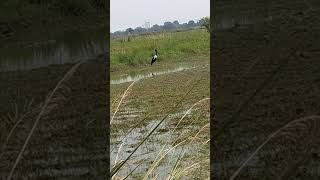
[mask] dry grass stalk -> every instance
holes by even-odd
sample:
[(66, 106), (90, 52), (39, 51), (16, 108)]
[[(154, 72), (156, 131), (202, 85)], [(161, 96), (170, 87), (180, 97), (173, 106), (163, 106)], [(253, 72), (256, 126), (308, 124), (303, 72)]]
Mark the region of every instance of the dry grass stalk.
[(122, 142), (118, 150), (115, 160), (114, 164), (116, 165), (118, 160), (119, 155), (121, 151), (123, 144), (123, 142)]
[(192, 172), (191, 171), (190, 169), (195, 168), (199, 168), (200, 162), (196, 162), (198, 163), (195, 163), (187, 167), (179, 172), (174, 173), (174, 177), (173, 175), (172, 179), (176, 179), (182, 176), (183, 175), (185, 175)]
[(114, 113), (113, 114), (112, 119), (111, 117), (110, 124), (111, 124), (115, 116), (119, 109), (120, 105), (121, 105), (123, 100), (124, 100), (127, 95), (128, 92), (132, 87), (136, 81), (133, 81), (128, 87), (124, 93), (123, 94), (119, 103), (118, 104), (117, 108), (116, 108)]
[[(146, 174), (144, 179), (148, 177), (151, 173), (157, 166), (165, 157), (167, 154), (173, 150), (179, 145), (187, 141), (189, 139), (185, 139), (171, 148), (166, 152), (158, 159), (156, 157), (156, 159), (153, 163), (151, 167)], [(186, 112), (179, 121), (175, 127), (172, 132), (174, 132), (178, 126), (186, 116), (195, 106), (199, 105), (204, 102), (208, 100), (210, 100), (210, 98), (204, 98), (192, 105)], [(208, 123), (200, 129), (191, 139), (190, 143), (192, 143), (197, 137), (206, 127), (210, 125), (210, 123)], [(176, 169), (179, 163), (178, 161), (174, 167), (173, 172)], [(164, 149), (168, 144), (167, 142), (163, 147), (162, 149)], [(157, 156), (158, 157), (162, 152), (160, 151)], [(184, 157), (184, 152), (181, 158), (178, 159), (182, 159), (183, 155)], [(178, 139), (175, 142), (174, 140), (174, 144), (176, 143)]]
[[(32, 100), (27, 107), (25, 105), (22, 112), (18, 114), (21, 114), (14, 117), (18, 118), (17, 119), (13, 121), (15, 122), (11, 129), (10, 130), (1, 149), (0, 160), (2, 156), (10, 139), (13, 134), (13, 133), (18, 126), (25, 118), (31, 114), (35, 113), (36, 112), (40, 109), (40, 107), (36, 107), (32, 109), (31, 108)], [(15, 112), (18, 113), (18, 111)]]
[[(62, 87), (66, 87), (62, 84), (65, 82), (69, 80), (77, 69), (84, 61), (81, 61), (73, 66), (58, 83), (53, 90), (47, 97), (45, 100), (43, 106), (42, 104), (41, 110), (38, 115), (21, 149), (15, 161), (13, 166), (10, 171), (9, 176), (8, 174), (7, 180), (11, 180), (13, 173), (20, 160), (25, 149), (38, 124), (41, 118), (45, 115), (51, 110), (52, 110), (52, 107), (56, 107), (56, 104), (52, 104), (52, 102), (56, 102), (55, 100), (55, 96)], [(61, 96), (57, 96), (58, 98)]]
[[(172, 147), (167, 151), (158, 159), (156, 158), (154, 162), (152, 163), (151, 168), (149, 168), (148, 172), (145, 174), (144, 179), (144, 180), (148, 178), (148, 177), (152, 172), (165, 157), (167, 154), (174, 150), (180, 145), (191, 139), (190, 143), (194, 142), (193, 141), (200, 133), (201, 132), (209, 125), (209, 123), (207, 124), (200, 129), (194, 136), (190, 135), (189, 138), (187, 138), (184, 140), (178, 143), (174, 146)], [(157, 156), (158, 158), (159, 156), (162, 152), (163, 151), (161, 151), (160, 151)], [(165, 144), (162, 149), (164, 149), (167, 144)], [(183, 154), (181, 158), (178, 159), (182, 159), (182, 158), (184, 154)], [(178, 163), (177, 164), (175, 167), (177, 167)]]
[[(317, 141), (318, 135), (319, 137), (320, 121), (320, 116), (310, 116), (306, 117), (294, 120), (288, 123), (284, 126), (280, 128), (273, 133), (255, 150), (246, 160), (233, 174), (230, 178), (230, 180), (234, 180), (241, 171), (254, 156), (272, 139), (278, 136), (285, 136), (290, 137), (294, 136), (295, 132), (293, 131), (297, 128), (304, 128), (305, 131), (308, 132), (309, 138), (310, 136), (311, 141)], [(310, 143), (306, 144), (309, 145), (309, 144)]]
[(110, 107), (112, 110), (114, 106), (118, 100), (121, 96), (121, 92), (120, 91), (112, 101), (112, 103)]
[[(198, 136), (206, 127), (210, 126), (210, 123), (208, 123), (200, 129), (191, 139), (190, 144), (193, 143), (193, 142)], [(173, 169), (171, 175), (173, 172), (173, 177), (175, 174), (176, 168), (177, 168), (181, 160), (184, 156), (186, 151), (183, 151), (182, 155), (181, 156), (177, 161), (176, 164)]]
[(191, 106), (182, 117), (178, 122), (176, 126), (174, 128), (172, 132), (176, 132), (175, 131), (178, 126), (186, 116), (187, 115), (189, 114), (194, 107), (204, 102), (205, 101), (210, 100), (210, 98), (205, 98), (203, 99), (202, 99)]
[[(173, 150), (178, 146), (187, 141), (189, 139), (186, 139), (182, 141), (169, 149), (170, 150), (165, 151), (163, 155), (161, 156), (162, 151), (159, 152), (157, 156), (158, 157), (160, 158), (156, 159), (154, 160), (156, 161), (154, 161), (149, 169), (145, 175), (143, 179), (143, 180), (147, 180), (149, 176), (153, 171), (160, 163), (165, 157), (165, 156)], [(164, 145), (162, 149), (164, 149), (165, 146)]]

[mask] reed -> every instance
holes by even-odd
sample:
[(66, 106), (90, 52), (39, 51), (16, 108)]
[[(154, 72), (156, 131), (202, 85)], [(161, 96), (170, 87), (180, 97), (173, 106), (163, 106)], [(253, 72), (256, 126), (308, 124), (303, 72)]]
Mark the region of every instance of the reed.
[(111, 124), (115, 116), (118, 111), (120, 106), (125, 98), (126, 96), (127, 98), (127, 95), (130, 90), (136, 81), (133, 81), (128, 87), (123, 94), (120, 101), (119, 102), (116, 108), (114, 113), (113, 114), (112, 119), (111, 117), (110, 124)]
[(39, 113), (35, 120), (33, 125), (25, 140), (23, 145), (15, 161), (13, 166), (10, 171), (9, 176), (8, 174), (7, 180), (11, 180), (13, 173), (22, 157), (23, 153), (25, 150), (37, 126), (41, 118), (47, 114), (54, 108), (58, 105), (60, 101), (66, 98), (64, 93), (69, 90), (65, 83), (69, 80), (76, 71), (78, 68), (84, 61), (80, 61), (80, 62), (74, 65), (65, 75), (57, 84), (51, 93), (49, 93), (43, 104)]
[[(306, 142), (305, 146), (307, 147), (311, 144), (317, 142), (318, 142), (320, 125), (320, 116), (310, 116), (302, 118), (293, 120), (269, 135), (269, 137), (260, 145), (258, 147), (242, 164), (232, 175), (229, 180), (234, 180), (238, 175), (241, 171), (256, 154), (270, 141), (275, 138), (282, 136), (288, 137), (291, 139), (296, 140), (295, 135), (296, 137), (296, 130), (302, 128), (303, 131), (307, 133), (307, 136), (305, 136), (305, 139), (310, 139), (304, 142)], [(283, 177), (287, 177), (288, 178), (290, 174), (296, 170), (298, 166), (297, 165), (301, 163), (304, 159), (308, 157), (309, 156), (306, 156), (299, 160), (297, 164), (295, 162), (293, 166), (289, 166), (282, 174), (280, 179), (283, 179)]]

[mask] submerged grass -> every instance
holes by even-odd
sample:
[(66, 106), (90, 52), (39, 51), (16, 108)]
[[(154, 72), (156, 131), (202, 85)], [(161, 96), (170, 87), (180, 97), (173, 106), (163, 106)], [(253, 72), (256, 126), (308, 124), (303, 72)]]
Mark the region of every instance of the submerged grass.
[[(126, 106), (135, 107), (148, 99), (152, 101), (146, 103), (148, 113), (145, 117), (143, 113), (139, 115), (138, 120), (124, 120), (115, 119), (111, 125), (111, 136), (115, 133), (123, 134), (124, 138), (121, 138), (121, 142), (130, 135), (133, 130), (143, 127), (147, 123), (151, 121), (159, 115), (164, 116), (151, 130), (148, 129), (147, 135), (142, 136), (139, 143), (133, 146), (134, 150), (123, 161), (118, 155), (120, 151), (126, 151), (126, 144), (117, 149), (111, 148), (117, 152), (117, 163), (114, 163), (112, 174), (114, 175), (114, 180), (121, 176), (117, 174), (122, 168), (127, 168), (124, 164), (130, 164), (135, 158), (133, 155), (141, 145), (149, 144), (155, 138), (160, 134), (167, 134), (172, 137), (164, 144), (159, 144), (162, 146), (151, 151), (156, 153), (149, 158), (153, 159), (149, 165), (146, 173), (138, 172), (140, 178), (148, 179), (158, 177), (164, 178), (161, 174), (161, 167), (169, 168), (167, 179), (179, 179), (185, 169), (193, 163), (197, 163), (199, 159), (190, 158), (185, 151), (184, 146), (189, 147), (193, 145), (198, 147), (193, 152), (199, 152), (196, 154), (201, 156), (201, 162), (209, 158), (209, 149), (207, 144), (202, 142), (208, 142), (209, 134), (208, 128), (209, 118), (204, 115), (209, 112), (209, 101), (208, 94), (204, 93), (209, 90), (207, 75), (208, 71), (198, 71), (188, 70), (188, 72), (180, 72), (173, 75), (163, 75), (157, 79), (143, 80), (133, 86), (130, 94), (126, 99), (129, 103), (122, 105), (119, 111)], [(193, 170), (197, 172), (195, 177), (200, 174), (203, 177), (207, 177), (209, 173), (209, 163), (205, 164), (201, 163), (193, 166), (188, 170)], [(118, 96), (114, 89), (124, 92), (133, 83), (125, 83), (125, 84), (112, 86), (113, 91), (111, 94)], [(181, 151), (177, 149), (184, 148), (181, 155), (176, 162), (174, 159), (178, 157), (176, 155), (171, 163), (167, 162), (175, 151)], [(167, 93), (157, 93), (156, 88), (149, 87), (149, 83), (156, 83), (156, 86), (162, 85), (162, 91)], [(168, 116), (183, 110), (183, 113), (170, 121), (164, 121), (169, 118)], [(132, 177), (136, 177), (138, 174), (131, 171), (124, 176), (127, 178)], [(190, 90), (190, 94), (186, 96), (184, 91), (179, 91), (182, 87)], [(181, 97), (185, 97), (182, 104), (177, 109), (178, 101)], [(159, 126), (165, 122), (165, 131), (160, 131)], [(167, 78), (174, 79), (168, 84), (160, 83), (167, 80)], [(195, 86), (195, 74), (197, 74), (196, 78), (198, 80)], [(191, 78), (187, 82), (184, 78)], [(142, 163), (146, 166), (147, 160)], [(178, 136), (174, 135), (175, 131)], [(198, 113), (199, 110), (203, 113)]]
[[(171, 113), (169, 113), (165, 115), (158, 123), (148, 134), (145, 138), (142, 139), (142, 140), (138, 145), (127, 158), (123, 161), (111, 171), (111, 176), (114, 176), (121, 168), (131, 157), (136, 151), (157, 129), (163, 122), (163, 121), (167, 119), (170, 114)], [(194, 87), (193, 85), (192, 88), (186, 93), (172, 110), (174, 112), (178, 106), (180, 106), (183, 101), (184, 100), (186, 96), (188, 96), (190, 92), (191, 92)], [(131, 83), (130, 87), (132, 85)]]

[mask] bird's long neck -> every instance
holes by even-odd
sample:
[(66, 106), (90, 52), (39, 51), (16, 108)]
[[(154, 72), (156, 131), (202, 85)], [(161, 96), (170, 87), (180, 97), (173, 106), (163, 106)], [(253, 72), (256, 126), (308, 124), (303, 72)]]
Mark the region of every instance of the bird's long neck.
[(155, 55), (157, 55), (157, 51), (155, 51)]

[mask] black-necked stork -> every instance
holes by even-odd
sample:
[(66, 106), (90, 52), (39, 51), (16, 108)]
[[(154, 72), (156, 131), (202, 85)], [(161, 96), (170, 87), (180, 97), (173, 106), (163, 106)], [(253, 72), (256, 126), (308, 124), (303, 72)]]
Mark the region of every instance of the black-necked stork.
[(155, 54), (152, 58), (151, 62), (151, 66), (157, 59), (157, 49), (155, 49)]

